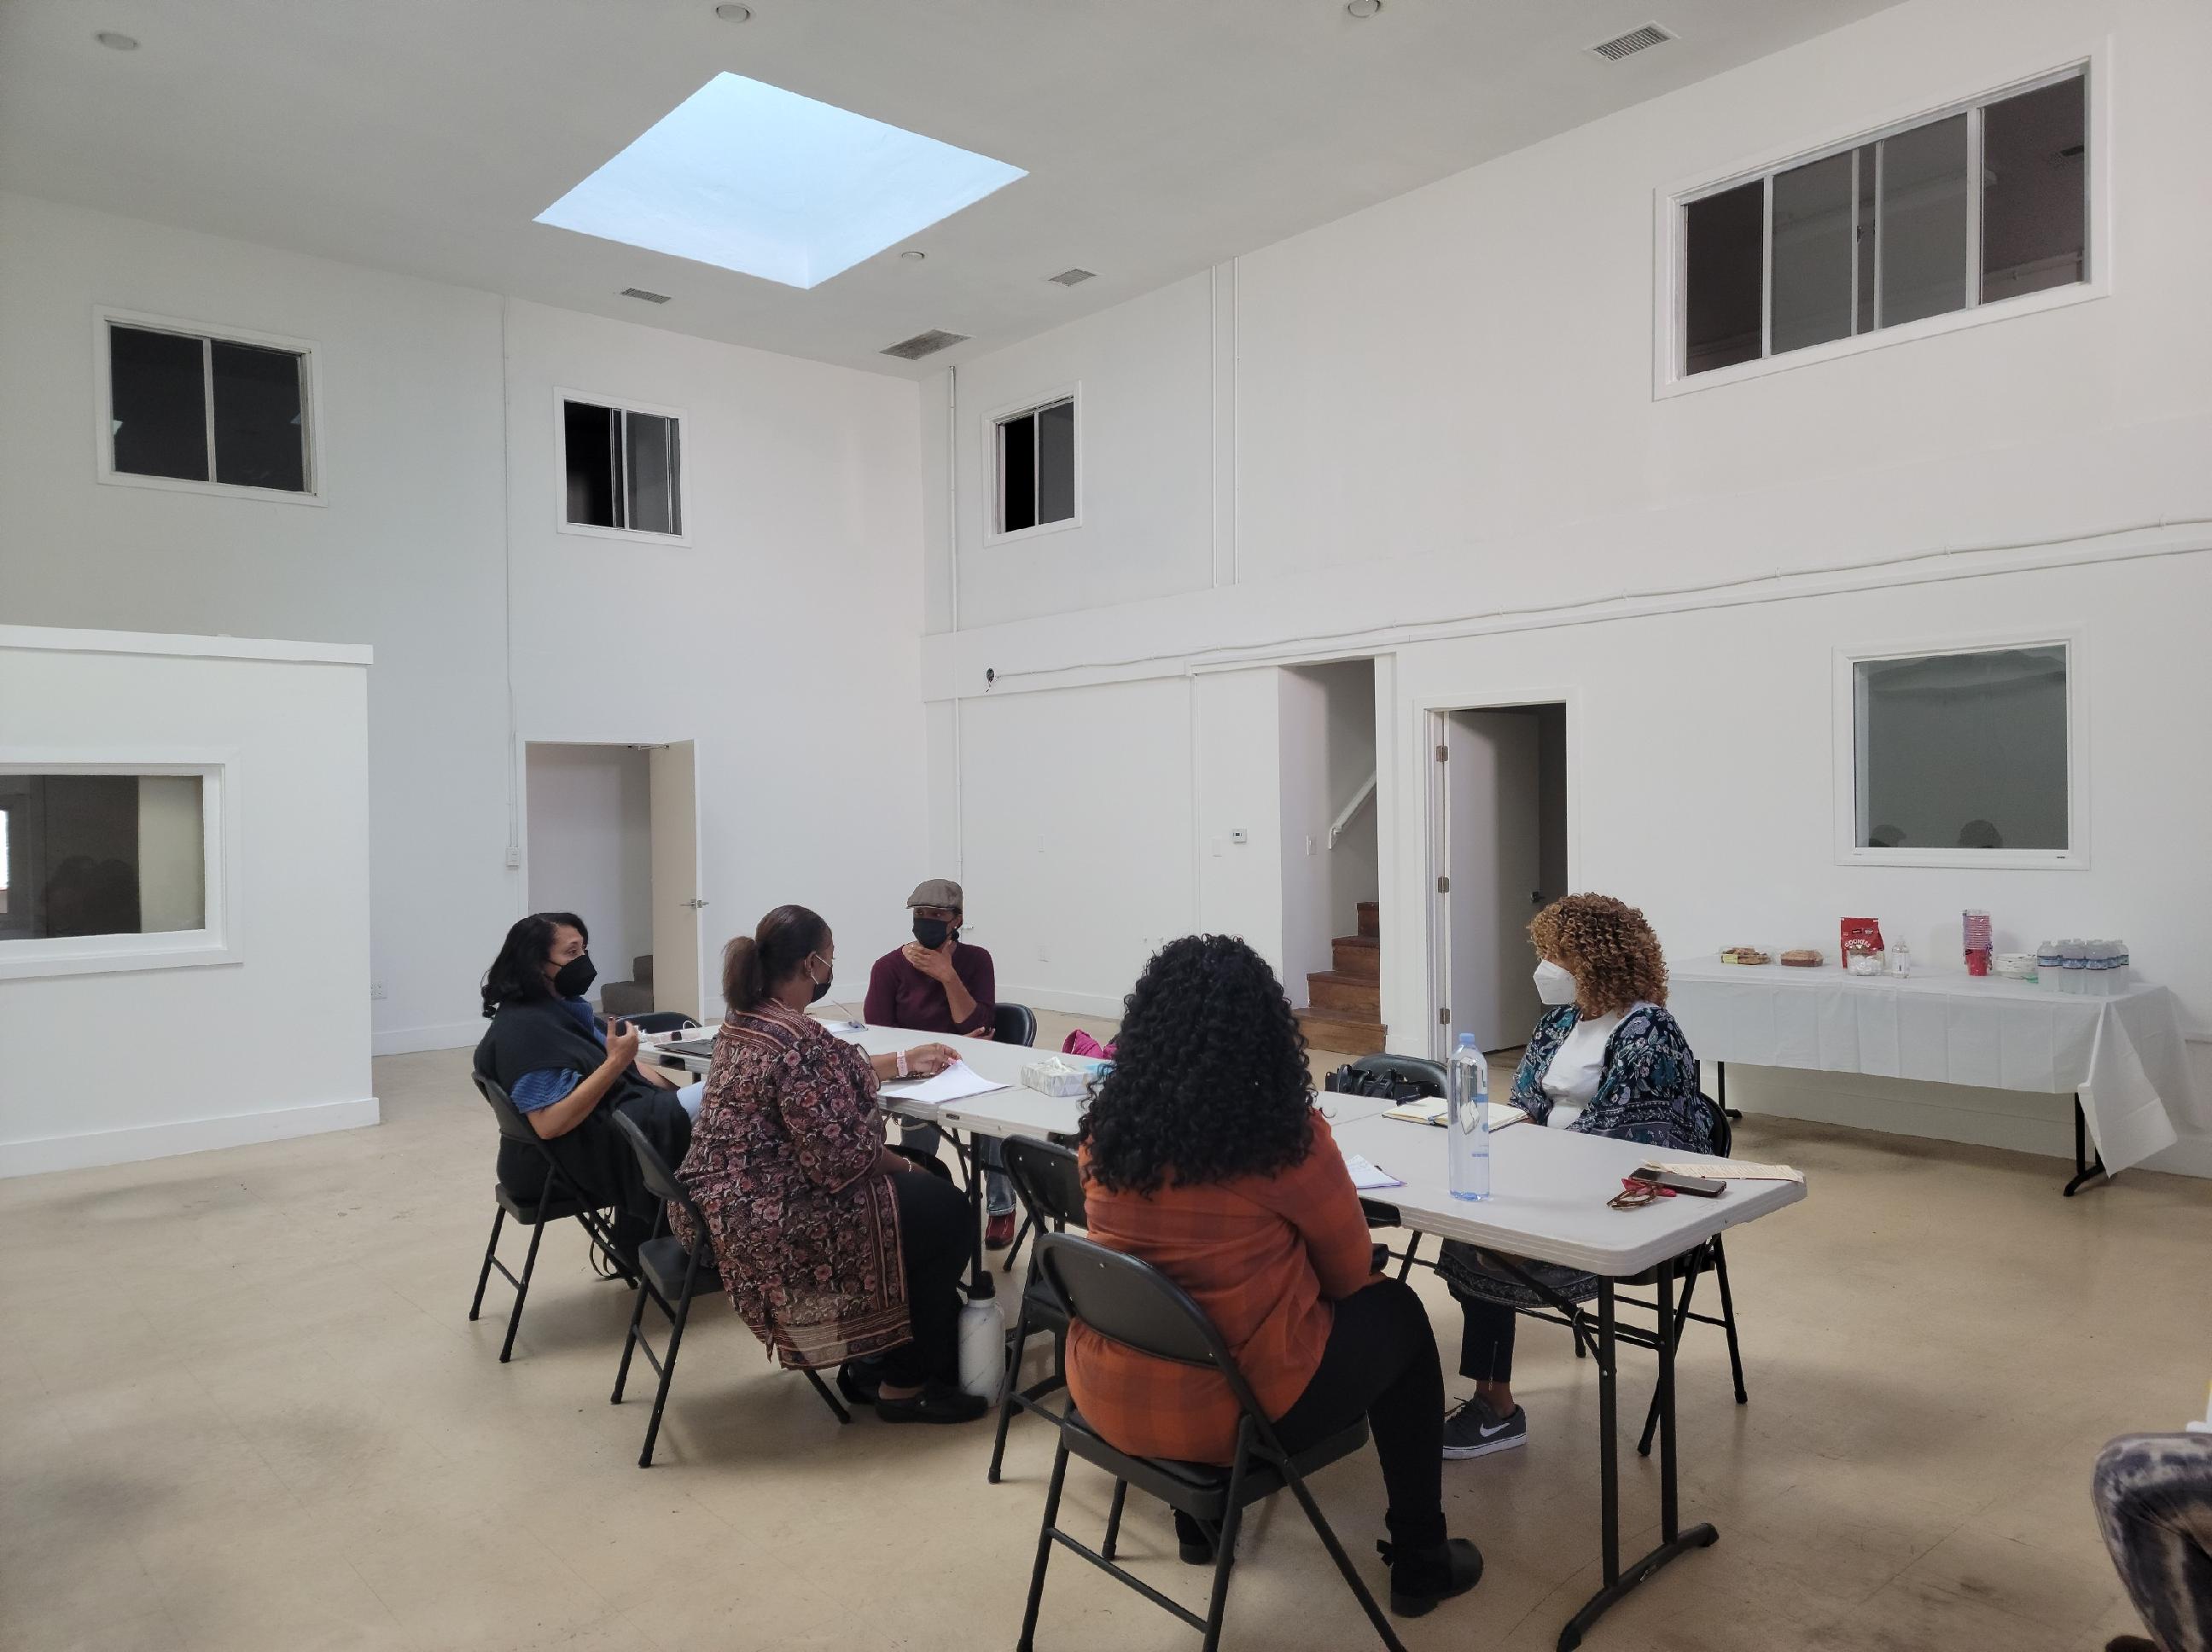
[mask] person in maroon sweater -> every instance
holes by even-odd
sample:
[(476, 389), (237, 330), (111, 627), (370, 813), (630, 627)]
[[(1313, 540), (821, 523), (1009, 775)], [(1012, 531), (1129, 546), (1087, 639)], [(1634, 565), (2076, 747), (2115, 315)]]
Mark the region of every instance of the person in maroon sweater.
[[(908, 900), (915, 939), (877, 960), (872, 969), (863, 1014), (871, 1025), (988, 1039), (993, 1036), (996, 1005), (994, 966), (988, 951), (957, 941), (965, 899), (959, 883), (933, 878), (918, 884)], [(995, 1138), (977, 1138), (978, 1158), (986, 1169), (987, 1245), (996, 1250), (1011, 1243), (1014, 1231), (1014, 1200)], [(939, 1134), (934, 1127), (902, 1127), (902, 1140), (908, 1147), (933, 1148)]]

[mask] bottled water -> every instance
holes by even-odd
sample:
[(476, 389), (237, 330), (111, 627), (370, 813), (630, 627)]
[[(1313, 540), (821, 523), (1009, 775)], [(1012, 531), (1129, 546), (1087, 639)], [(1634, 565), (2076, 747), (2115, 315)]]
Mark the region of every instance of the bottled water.
[(1488, 1083), (1487, 1060), (1470, 1034), (1460, 1034), (1449, 1066), (1448, 1187), (1454, 1197), (1474, 1201), (1491, 1197), (1491, 1145), (1486, 1109)]

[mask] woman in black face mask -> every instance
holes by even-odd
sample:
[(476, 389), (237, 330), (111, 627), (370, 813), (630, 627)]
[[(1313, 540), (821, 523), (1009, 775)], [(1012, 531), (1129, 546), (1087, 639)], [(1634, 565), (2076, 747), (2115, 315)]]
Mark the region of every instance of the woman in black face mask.
[(703, 1212), (720, 1277), (743, 1320), (787, 1369), (839, 1368), (839, 1387), (855, 1402), (871, 1402), (887, 1422), (945, 1423), (974, 1420), (988, 1407), (957, 1387), (958, 1287), (972, 1235), (967, 1203), (948, 1180), (887, 1149), (877, 1096), (880, 1079), (940, 1071), (954, 1053), (935, 1042), (874, 1058), (833, 1034), (805, 1008), (825, 996), (835, 972), (835, 939), (820, 915), (796, 905), (768, 913), (753, 934), (732, 940), (725, 956), (723, 993), (729, 1011), (715, 1037), (705, 1097), (680, 1177)]
[[(651, 1234), (658, 1203), (645, 1188), (634, 1155), (611, 1123), (611, 1109), (618, 1108), (637, 1124), (670, 1165), (680, 1162), (690, 1144), (690, 1118), (675, 1092), (652, 1081), (635, 1065), (640, 1041), (635, 1029), (612, 1020), (602, 1029), (585, 997), (596, 978), (583, 920), (570, 912), (534, 914), (514, 924), (483, 982), (483, 1013), (492, 1023), (474, 1056), (477, 1071), (500, 1084), (581, 1192), (612, 1205), (617, 1254), (625, 1266), (634, 1265), (636, 1245)], [(520, 1197), (535, 1200), (545, 1182), (544, 1161), (524, 1144), (502, 1139), (498, 1165), (500, 1181)]]

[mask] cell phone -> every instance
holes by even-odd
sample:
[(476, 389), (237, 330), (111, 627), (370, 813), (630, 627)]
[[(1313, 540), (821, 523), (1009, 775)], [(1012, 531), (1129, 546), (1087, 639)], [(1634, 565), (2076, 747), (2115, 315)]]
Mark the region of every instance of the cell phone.
[(1727, 1184), (1723, 1180), (1695, 1177), (1669, 1172), (1662, 1173), (1653, 1178), (1658, 1186), (1672, 1189), (1677, 1193), (1699, 1197), (1717, 1197), (1726, 1191)]

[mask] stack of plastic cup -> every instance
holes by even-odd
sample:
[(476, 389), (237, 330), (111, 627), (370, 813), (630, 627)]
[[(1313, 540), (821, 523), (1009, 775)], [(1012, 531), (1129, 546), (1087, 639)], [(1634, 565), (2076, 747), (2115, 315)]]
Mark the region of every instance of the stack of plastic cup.
[(1988, 912), (1978, 909), (1966, 909), (1962, 915), (1963, 947), (1968, 974), (1972, 976), (1985, 976), (1989, 974), (1992, 948), (1991, 927)]

